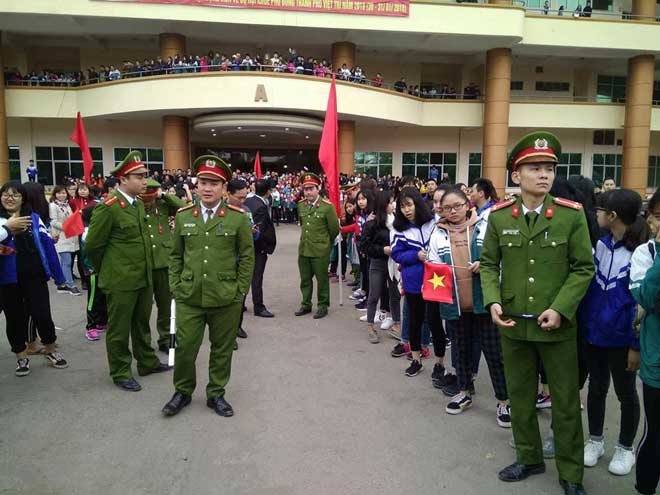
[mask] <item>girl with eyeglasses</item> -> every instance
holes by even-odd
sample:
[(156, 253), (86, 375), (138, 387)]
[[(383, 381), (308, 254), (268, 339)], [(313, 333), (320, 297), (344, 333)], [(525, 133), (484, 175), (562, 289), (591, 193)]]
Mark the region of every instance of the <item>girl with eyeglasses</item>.
[(445, 219), (439, 222), (430, 239), (428, 258), (430, 262), (451, 265), (453, 282), (453, 303), (440, 303), (440, 317), (447, 322), (448, 331), (452, 336), (452, 346), (456, 348), (456, 362), (453, 363), (456, 370), (458, 393), (447, 405), (446, 412), (453, 415), (459, 414), (472, 406), (472, 349), (473, 335), (478, 334), (490, 373), (491, 380), (497, 401), (496, 417), (499, 427), (511, 428), (511, 422), (499, 334), (484, 306), (480, 278), (480, 256), (487, 224), (469, 209), (469, 201), (466, 194), (461, 189), (455, 188), (445, 193), (441, 200)]
[(24, 200), (28, 196), (24, 186), (17, 182), (9, 182), (0, 187), (0, 298), (4, 305), (8, 340), (17, 358), (16, 376), (25, 376), (30, 373), (29, 360), (27, 356), (28, 320), (31, 316), (38, 329), (45, 348), (45, 357), (54, 368), (66, 368), (69, 364), (56, 349), (56, 334), (51, 314), (47, 282), (52, 277), (59, 286), (65, 282), (53, 242), (43, 222)]

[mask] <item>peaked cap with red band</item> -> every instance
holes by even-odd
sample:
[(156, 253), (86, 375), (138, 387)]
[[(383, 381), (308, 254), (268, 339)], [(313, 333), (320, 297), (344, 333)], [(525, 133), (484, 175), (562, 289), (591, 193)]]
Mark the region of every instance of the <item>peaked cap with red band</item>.
[(321, 181), (320, 177), (313, 173), (309, 172), (305, 172), (302, 176), (302, 186), (305, 187), (303, 186), (313, 185), (319, 187), (321, 186)]
[(517, 170), (519, 166), (529, 163), (549, 162), (557, 164), (562, 152), (560, 143), (557, 137), (551, 133), (543, 131), (537, 131), (526, 135), (519, 141), (510, 153), (507, 163), (507, 168), (512, 172)]
[(231, 179), (232, 175), (231, 169), (229, 165), (221, 159), (213, 155), (203, 155), (196, 159), (193, 164), (193, 170), (198, 178), (206, 178), (214, 180), (220, 180), (227, 182)]
[(142, 163), (142, 159), (141, 155), (139, 151), (133, 151), (128, 153), (122, 162), (121, 162), (110, 172), (112, 176), (119, 177), (126, 176), (127, 174), (132, 173), (140, 169), (144, 169), (144, 173), (148, 171), (147, 167)]

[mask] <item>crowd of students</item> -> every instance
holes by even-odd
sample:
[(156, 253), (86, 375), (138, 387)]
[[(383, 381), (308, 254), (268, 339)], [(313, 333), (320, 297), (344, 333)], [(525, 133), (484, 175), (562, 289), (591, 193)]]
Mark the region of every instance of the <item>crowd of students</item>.
[[(375, 345), (382, 341), (378, 329), (384, 330), (397, 341), (390, 353), (395, 358), (406, 356), (411, 361), (404, 374), (411, 378), (420, 374), (433, 346), (431, 384), (449, 397), (444, 410), (453, 416), (467, 411), (475, 399), (474, 382), (483, 352), (493, 388), (495, 421), (502, 428), (511, 428), (511, 415), (499, 335), (484, 305), (480, 274), (480, 259), (491, 208), (499, 199), (491, 181), (479, 178), (473, 185), (437, 183), (433, 178), (422, 184), (416, 179), (342, 177), (343, 213), (341, 220), (341, 260), (335, 251), (330, 261), (330, 275), (335, 283), (347, 283), (355, 289), (351, 296), (366, 323), (366, 338)], [(613, 475), (627, 475), (637, 461), (637, 487), (640, 494), (652, 494), (658, 482), (660, 455), (660, 263), (655, 259), (660, 241), (660, 192), (655, 192), (644, 212), (642, 200), (636, 192), (613, 188), (597, 195), (594, 182), (580, 176), (567, 180), (556, 177), (551, 194), (583, 203), (593, 249), (596, 274), (578, 310), (578, 350), (581, 388), (588, 380), (587, 409), (589, 435), (584, 447), (584, 466), (593, 467), (606, 452), (604, 425), (606, 397), (612, 380), (621, 411), (618, 434), (608, 468)], [(79, 210), (86, 224), (96, 203), (115, 187), (114, 179), (97, 178), (91, 185), (69, 179), (69, 183), (55, 187), (48, 201), (43, 186), (36, 182), (10, 182), (0, 187), (0, 299), (7, 321), (7, 335), (17, 359), (16, 376), (29, 374), (29, 354), (43, 354), (55, 369), (69, 366), (57, 346), (56, 330), (50, 312), (48, 281), (53, 278), (59, 292), (80, 296), (74, 277), (74, 265), (88, 294), (86, 338), (95, 342), (108, 325), (102, 293), (97, 288), (84, 254), (84, 235), (68, 237), (62, 224)], [(273, 221), (296, 223), (295, 206), (301, 194), (297, 175), (270, 173)], [(454, 289), (452, 304), (426, 301), (421, 293), (425, 261), (450, 265)], [(166, 192), (193, 201), (195, 180), (190, 172), (178, 169), (152, 174)], [(635, 457), (634, 441), (642, 414), (637, 389), (637, 371), (639, 367), (644, 393), (644, 434)], [(537, 409), (553, 407), (543, 370), (540, 366)], [(542, 448), (547, 458), (555, 455), (552, 429)], [(255, 182), (251, 173), (235, 171), (235, 175)], [(27, 340), (21, 330), (29, 327)]]

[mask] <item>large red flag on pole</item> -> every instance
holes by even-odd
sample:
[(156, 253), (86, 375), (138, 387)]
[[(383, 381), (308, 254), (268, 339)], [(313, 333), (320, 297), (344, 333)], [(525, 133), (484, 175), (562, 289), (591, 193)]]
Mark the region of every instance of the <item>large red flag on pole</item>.
[(261, 179), (262, 175), (260, 159), (260, 155), (259, 151), (257, 151), (254, 164), (254, 173), (257, 180)]
[(339, 182), (338, 157), (338, 125), (337, 102), (335, 78), (334, 73), (332, 79), (320, 144), (318, 157), (327, 179), (329, 199), (335, 207), (338, 216), (341, 216)]
[(75, 143), (80, 147), (82, 155), (84, 179), (87, 184), (91, 184), (91, 173), (93, 169), (93, 163), (83, 122), (83, 121), (79, 111), (77, 114), (77, 119), (76, 128), (70, 138)]

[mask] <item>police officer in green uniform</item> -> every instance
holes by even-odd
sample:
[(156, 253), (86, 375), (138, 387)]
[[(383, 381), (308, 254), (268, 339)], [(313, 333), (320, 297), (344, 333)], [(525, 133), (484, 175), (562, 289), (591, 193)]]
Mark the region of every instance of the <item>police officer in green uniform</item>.
[(305, 199), (298, 204), (298, 210), (301, 226), (301, 235), (299, 247), (298, 262), (300, 277), (300, 287), (302, 294), (302, 301), (300, 309), (294, 313), (297, 317), (311, 312), (313, 287), (312, 277), (316, 277), (317, 285), (318, 308), (313, 318), (318, 319), (327, 316), (330, 299), (328, 272), (329, 255), (335, 239), (339, 232), (339, 224), (335, 208), (331, 202), (321, 198), (320, 193), (321, 179), (313, 173), (305, 172), (302, 178), (302, 186)]
[(521, 198), (502, 202), (492, 207), (481, 257), (480, 271), (485, 303), (500, 331), (507, 386), (511, 402), (513, 432), (517, 453), (517, 462), (499, 472), (501, 481), (517, 481), (545, 471), (535, 403), (538, 376), (537, 355), (541, 358), (547, 377), (553, 401), (552, 416), (559, 482), (567, 495), (583, 495), (583, 435), (578, 384), (576, 310), (595, 273), (586, 218), (580, 204), (560, 198), (553, 198), (548, 193), (553, 183), (561, 147), (557, 138), (548, 132), (535, 132), (524, 137), (513, 149), (508, 161), (513, 181), (521, 187)]
[(111, 377), (116, 385), (127, 391), (140, 391), (142, 386), (133, 378), (131, 368), (131, 353), (129, 349), (129, 335), (131, 340), (133, 355), (137, 361), (138, 373), (142, 376), (171, 369), (159, 361), (152, 348), (149, 323), (153, 299), (151, 244), (146, 225), (146, 213), (143, 204), (138, 195), (145, 192), (148, 171), (141, 161), (141, 154), (136, 151), (130, 153), (111, 173), (120, 180), (118, 186), (108, 198), (94, 209), (86, 241), (86, 247), (88, 258), (99, 278), (99, 286), (106, 295), (108, 310), (108, 329), (106, 335), (106, 346)]
[(201, 202), (181, 209), (176, 216), (169, 270), (170, 287), (176, 301), (176, 346), (174, 378), (175, 394), (162, 410), (165, 415), (172, 416), (189, 404), (196, 385), (196, 359), (207, 324), (211, 344), (209, 362), (209, 381), (206, 389), (207, 406), (223, 417), (233, 416), (233, 408), (224, 398), (226, 385), (230, 377), (232, 355), (244, 299), (250, 287), (254, 264), (254, 254), (252, 230), (247, 216), (242, 210), (223, 201), (226, 185), (232, 174), (229, 166), (216, 156), (206, 155), (196, 159), (193, 166), (197, 176), (197, 191)]
[(161, 352), (168, 353), (171, 298), (168, 275), (169, 257), (172, 244), (172, 237), (169, 225), (169, 218), (175, 215), (178, 209), (184, 207), (187, 203), (176, 196), (162, 192), (160, 183), (150, 177), (147, 181), (146, 192), (139, 195), (145, 206), (147, 230), (150, 244), (149, 254), (152, 261), (152, 270), (153, 291), (158, 313), (157, 318), (158, 348)]

